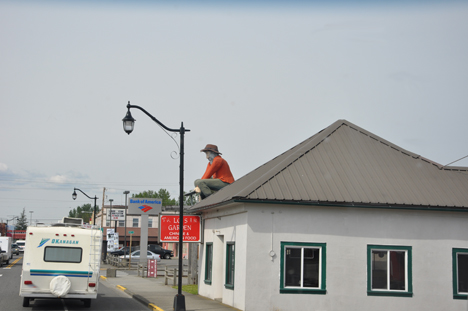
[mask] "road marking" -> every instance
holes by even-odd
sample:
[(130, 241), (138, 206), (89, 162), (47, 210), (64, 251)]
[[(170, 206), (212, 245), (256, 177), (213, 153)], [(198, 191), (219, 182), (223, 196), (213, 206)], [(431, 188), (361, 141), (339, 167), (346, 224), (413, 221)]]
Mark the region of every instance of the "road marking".
[(13, 267), (17, 262), (23, 258), (24, 257), (20, 257), (18, 258), (10, 264), (4, 269), (11, 269), (11, 267)]
[(126, 288), (120, 285), (117, 285), (116, 287), (121, 290), (124, 291), (126, 290)]
[(68, 311), (67, 306), (66, 308), (65, 300), (63, 299), (61, 299), (64, 310), (64, 311)]
[(148, 306), (151, 308), (152, 308), (153, 311), (164, 311), (164, 310), (151, 303), (150, 302)]

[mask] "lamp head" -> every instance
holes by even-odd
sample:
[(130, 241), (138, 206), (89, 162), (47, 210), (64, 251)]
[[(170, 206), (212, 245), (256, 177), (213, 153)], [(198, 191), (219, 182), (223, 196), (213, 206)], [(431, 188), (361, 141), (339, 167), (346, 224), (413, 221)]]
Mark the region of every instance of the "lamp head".
[(72, 195), (73, 200), (76, 200), (77, 196), (75, 189)]
[(123, 123), (123, 128), (126, 133), (129, 134), (133, 131), (134, 127), (134, 124), (136, 120), (132, 117), (130, 110), (130, 107), (128, 107), (128, 110), (126, 116), (122, 119)]

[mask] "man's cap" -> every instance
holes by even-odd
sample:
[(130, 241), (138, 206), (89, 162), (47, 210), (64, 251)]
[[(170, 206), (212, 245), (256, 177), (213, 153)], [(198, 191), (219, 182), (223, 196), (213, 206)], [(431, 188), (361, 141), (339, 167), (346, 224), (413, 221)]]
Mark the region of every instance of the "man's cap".
[(210, 151), (216, 153), (220, 155), (221, 154), (218, 150), (218, 147), (215, 145), (211, 144), (207, 144), (205, 148), (201, 150), (201, 152), (205, 152)]

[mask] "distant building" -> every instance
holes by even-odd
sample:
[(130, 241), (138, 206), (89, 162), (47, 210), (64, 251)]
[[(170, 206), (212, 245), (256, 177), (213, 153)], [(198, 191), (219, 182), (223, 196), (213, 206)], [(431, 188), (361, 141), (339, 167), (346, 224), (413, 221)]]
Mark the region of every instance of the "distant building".
[[(132, 247), (136, 246), (140, 246), (141, 236), (141, 222), (142, 220), (140, 215), (126, 215), (127, 224), (124, 220), (116, 221), (110, 221), (109, 212), (110, 214), (110, 205), (105, 205), (103, 209), (96, 216), (96, 225), (102, 226), (104, 233), (106, 233), (106, 230), (110, 228), (117, 229), (116, 231), (119, 235), (119, 242), (120, 246), (130, 246), (130, 231), (134, 232), (132, 235)], [(158, 244), (159, 225), (159, 217), (155, 216), (148, 216), (148, 244)], [(173, 251), (175, 256), (178, 257), (178, 243), (161, 243), (162, 247)], [(162, 208), (165, 213), (172, 213), (179, 210), (179, 207), (166, 206)], [(112, 209), (125, 210), (127, 206), (121, 205), (112, 205)], [(103, 245), (103, 250), (107, 249), (107, 236), (104, 234)], [(187, 256), (188, 252), (188, 246), (184, 242), (183, 256)], [(125, 224), (126, 226), (126, 232), (125, 229)]]
[(261, 166), (194, 206), (190, 212), (201, 214), (204, 222), (204, 242), (200, 252), (199, 271), (199, 294), (243, 310), (338, 310), (467, 310), (468, 284), (468, 167), (445, 167), (393, 144), (345, 120), (339, 120), (313, 136)]

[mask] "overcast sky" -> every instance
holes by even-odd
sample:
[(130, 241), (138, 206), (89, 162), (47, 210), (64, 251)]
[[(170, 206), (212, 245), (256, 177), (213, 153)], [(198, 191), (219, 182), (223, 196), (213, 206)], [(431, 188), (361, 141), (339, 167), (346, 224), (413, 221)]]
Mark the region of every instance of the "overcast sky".
[[(24, 207), (29, 220), (48, 221), (66, 216), (71, 208), (93, 202), (80, 193), (74, 202), (71, 196), (75, 186), (102, 203), (103, 188), (107, 188), (105, 200), (114, 199), (114, 204), (124, 204), (123, 191), (139, 192), (164, 188), (177, 198), (179, 189), (179, 159), (170, 157), (179, 147), (151, 119), (138, 110), (131, 110), (137, 124), (131, 136), (123, 132), (122, 123), (128, 101), (144, 108), (167, 126), (178, 129), (182, 122), (189, 131), (185, 137), (185, 190), (193, 189), (193, 181), (203, 175), (207, 161), (200, 151), (208, 143), (217, 145), (237, 179), (340, 119), (345, 119), (403, 148), (444, 165), (468, 155), (467, 135), (468, 95), (468, 2), (451, 1), (176, 1), (0, 1), (0, 221), (18, 216)], [(452, 165), (468, 166), (467, 158)]]

